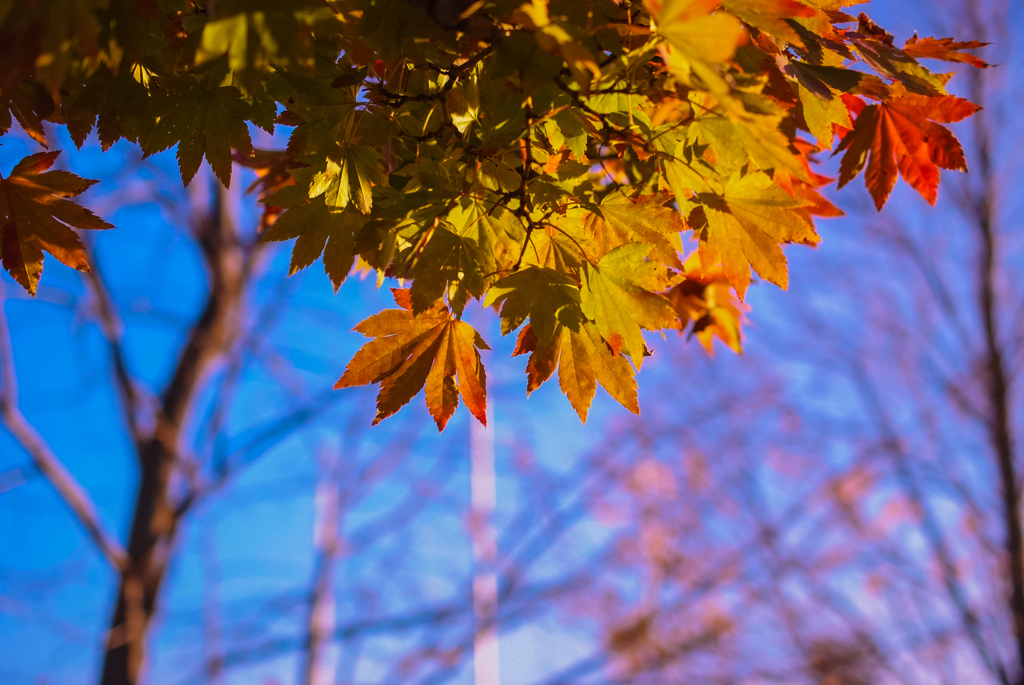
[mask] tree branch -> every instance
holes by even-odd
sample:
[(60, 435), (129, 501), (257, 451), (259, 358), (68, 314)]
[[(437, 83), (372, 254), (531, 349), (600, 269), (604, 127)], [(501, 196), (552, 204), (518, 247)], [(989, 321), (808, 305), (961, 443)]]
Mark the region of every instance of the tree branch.
[(850, 360), (854, 380), (860, 391), (861, 398), (874, 421), (884, 442), (883, 447), (892, 458), (894, 467), (902, 488), (913, 506), (925, 537), (935, 556), (943, 583), (959, 615), (966, 633), (986, 668), (999, 682), (1008, 685), (1012, 682), (997, 654), (992, 651), (984, 639), (982, 623), (959, 579), (955, 559), (940, 525), (917, 481), (908, 462), (908, 456), (897, 432), (884, 408), (881, 398), (862, 365), (855, 360)]
[(93, 504), (87, 493), (57, 457), (43, 438), (27, 420), (18, 407), (18, 389), (10, 334), (2, 298), (0, 296), (0, 420), (30, 456), (36, 466), (72, 511), (97, 547), (115, 569), (121, 570), (126, 566), (127, 556), (118, 539), (105, 530)]
[(93, 268), (85, 275), (96, 299), (96, 310), (98, 321), (109, 346), (116, 383), (121, 396), (125, 418), (133, 443), (138, 444), (142, 438), (139, 421), (143, 408), (140, 403), (134, 380), (129, 372), (122, 345), (123, 325), (101, 274), (95, 251), (90, 249), (90, 261)]

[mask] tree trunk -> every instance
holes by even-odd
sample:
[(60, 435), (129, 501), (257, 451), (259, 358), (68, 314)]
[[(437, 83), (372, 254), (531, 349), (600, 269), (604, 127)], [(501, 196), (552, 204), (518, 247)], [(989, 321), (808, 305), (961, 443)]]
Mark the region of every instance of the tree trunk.
[[(1009, 607), (1014, 628), (1017, 663), (1016, 683), (1024, 684), (1024, 535), (1022, 529), (1016, 457), (1010, 418), (1011, 396), (1011, 379), (1003, 352), (998, 323), (1000, 311), (996, 287), (998, 250), (994, 211), (996, 179), (992, 176), (992, 142), (983, 111), (974, 116), (980, 190), (975, 199), (974, 211), (981, 243), (977, 277), (979, 304), (982, 317), (984, 341), (985, 388), (990, 418), (986, 427), (998, 468), (1002, 501), (1010, 586)], [(980, 71), (972, 74), (972, 98), (981, 105), (985, 98), (984, 77)]]
[(141, 473), (128, 549), (129, 564), (121, 576), (116, 608), (109, 637), (102, 678), (103, 685), (133, 685), (138, 682), (143, 663), (145, 635), (156, 608), (157, 597), (165, 574), (167, 557), (174, 540), (175, 516), (167, 501), (173, 456), (166, 453), (155, 439), (147, 444), (140, 452)]
[(139, 682), (145, 659), (145, 641), (150, 623), (156, 611), (160, 591), (183, 510), (176, 502), (171, 485), (175, 466), (180, 459), (179, 443), (189, 408), (204, 376), (214, 362), (231, 347), (237, 333), (240, 307), (246, 277), (245, 260), (224, 188), (215, 183), (214, 200), (207, 214), (198, 221), (195, 231), (210, 272), (210, 288), (203, 314), (193, 328), (163, 397), (152, 434), (137, 446), (140, 476), (128, 547), (128, 562), (120, 578), (117, 600), (109, 634), (100, 685), (134, 685)]

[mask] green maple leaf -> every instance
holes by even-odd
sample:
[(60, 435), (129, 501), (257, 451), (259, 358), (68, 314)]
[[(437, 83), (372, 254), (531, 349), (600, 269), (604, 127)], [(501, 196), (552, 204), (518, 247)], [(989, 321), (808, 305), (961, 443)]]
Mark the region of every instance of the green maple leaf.
[(354, 262), (356, 238), (367, 222), (367, 217), (352, 209), (340, 210), (327, 206), (321, 197), (306, 204), (291, 208), (282, 214), (262, 237), (265, 242), (297, 239), (293, 248), (289, 273), (293, 274), (309, 266), (323, 254), (324, 269), (336, 292), (347, 276)]
[(449, 304), (457, 314), (461, 314), (469, 297), (482, 297), (501, 271), (510, 270), (520, 250), (517, 240), (523, 231), (511, 213), (502, 211), (490, 212), (484, 203), (465, 199), (448, 213), (447, 220), (439, 225), (420, 252), (412, 258), (409, 275), (415, 279), (411, 288), (414, 311), (420, 312), (432, 305), (435, 300), (445, 294), (449, 295)]
[(581, 267), (584, 260), (589, 259), (597, 260), (599, 256), (596, 249), (585, 234), (586, 213), (579, 211), (569, 211), (566, 217), (555, 214), (548, 218), (549, 227), (542, 231), (534, 231), (528, 243), (521, 248), (524, 252), (523, 264), (550, 268), (560, 273), (574, 273)]
[(520, 221), (514, 217), (512, 213), (474, 199), (463, 198), (448, 214), (447, 219), (456, 234), (472, 240), (477, 247), (477, 263), (485, 276), (485, 284), (489, 284), (498, 278), (497, 274), (508, 271), (513, 267), (521, 249), (520, 243), (526, 235)]
[(386, 177), (383, 166), (383, 158), (374, 148), (363, 145), (351, 145), (344, 148), (339, 158), (328, 157), (326, 170), (316, 175), (309, 193), (311, 197), (323, 196), (327, 204), (343, 209), (352, 202), (364, 213), (370, 213), (372, 206), (372, 186), (385, 183)]
[(231, 152), (233, 148), (248, 157), (252, 151), (251, 140), (246, 122), (251, 110), (242, 99), (239, 89), (229, 86), (217, 86), (209, 88), (192, 76), (171, 75), (160, 78), (160, 89), (153, 98), (153, 111), (160, 113), (156, 127), (142, 142), (147, 155), (161, 151), (178, 143), (177, 157), (183, 182), (188, 185), (198, 170), (204, 155), (217, 176), (226, 187), (230, 184), (232, 163)]
[(485, 306), (499, 304), (501, 309), (502, 335), (516, 329), (529, 317), (531, 327), (540, 341), (546, 343), (552, 336), (559, 321), (559, 313), (564, 307), (579, 308), (580, 298), (579, 288), (567, 277), (551, 269), (540, 267), (531, 267), (506, 276), (488, 290)]
[(461, 314), (470, 295), (476, 297), (483, 295), (484, 289), (483, 273), (477, 263), (479, 250), (476, 242), (470, 238), (458, 235), (442, 225), (435, 229), (422, 251), (416, 258), (409, 274), (414, 280), (411, 289), (413, 310), (418, 313), (427, 309), (446, 293), (450, 293), (450, 303), (456, 313)]
[(357, 101), (357, 87), (328, 88), (315, 80), (300, 78), (293, 75), (288, 79), (295, 89), (294, 102), (290, 102), (287, 112), (301, 121), (289, 138), (288, 149), (294, 156), (314, 155), (339, 157), (338, 149), (352, 139)]
[(286, 69), (291, 66), (308, 69), (313, 59), (313, 48), (306, 34), (314, 30), (322, 36), (331, 30), (338, 18), (330, 9), (310, 0), (294, 0), (288, 3), (246, 0), (219, 0), (209, 7), (210, 18), (203, 27), (199, 48), (196, 52), (195, 63), (199, 64), (227, 55), (229, 69), (241, 79), (249, 92), (257, 85), (261, 74), (276, 69)]
[(565, 145), (577, 161), (581, 162), (585, 160), (588, 143), (587, 127), (584, 121), (582, 112), (574, 108), (567, 108), (554, 115), (546, 127), (548, 138), (552, 146), (557, 151)]
[(581, 297), (583, 313), (596, 324), (598, 330), (615, 352), (621, 351), (632, 359), (637, 368), (641, 366), (645, 350), (641, 329), (654, 330), (679, 327), (670, 302), (658, 293), (673, 284), (665, 266), (646, 259), (652, 248), (651, 244), (635, 243), (616, 248), (603, 257), (596, 267), (591, 264), (584, 264)]
[(152, 129), (153, 117), (145, 116), (149, 101), (149, 91), (135, 78), (142, 68), (124, 69), (115, 75), (107, 66), (101, 66), (79, 88), (72, 90), (62, 102), (69, 131), (77, 147), (81, 147), (95, 124), (99, 140), (104, 151), (123, 137), (132, 140), (144, 140)]

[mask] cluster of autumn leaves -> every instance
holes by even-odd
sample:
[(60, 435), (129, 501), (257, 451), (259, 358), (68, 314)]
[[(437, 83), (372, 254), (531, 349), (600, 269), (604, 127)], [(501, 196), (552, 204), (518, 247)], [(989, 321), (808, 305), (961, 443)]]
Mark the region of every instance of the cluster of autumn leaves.
[[(783, 244), (818, 244), (813, 218), (841, 214), (819, 190), (831, 181), (811, 169), (821, 152), (841, 154), (840, 187), (864, 170), (869, 191), (880, 209), (900, 176), (934, 204), (941, 169), (966, 169), (962, 147), (945, 126), (973, 114), (978, 107), (945, 91), (949, 74), (933, 73), (918, 61), (924, 58), (988, 66), (968, 51), (981, 43), (914, 37), (902, 47), (868, 18), (843, 11), (860, 0), (495, 0), (443, 4), (401, 0), (289, 0), (243, 3), (166, 0), (146, 9), (81, 3), (88, 20), (71, 25), (53, 13), (0, 13), (0, 67), (0, 129), (13, 120), (45, 146), (43, 120), (64, 123), (79, 147), (94, 128), (104, 149), (125, 137), (149, 155), (176, 145), (182, 179), (190, 183), (204, 157), (226, 185), (234, 162), (257, 170), (253, 191), (264, 205), (263, 240), (293, 240), (292, 273), (320, 259), (336, 290), (354, 268), (412, 282), (394, 293), (398, 306), (368, 318), (355, 329), (372, 339), (351, 360), (338, 387), (379, 384), (377, 422), (395, 413), (424, 388), (429, 412), (443, 429), (462, 399), (475, 417), (485, 422), (486, 380), (479, 350), (487, 344), (461, 317), (471, 298), (499, 311), (503, 334), (519, 331), (514, 355), (525, 355), (529, 393), (553, 376), (584, 421), (599, 384), (628, 410), (639, 412), (635, 374), (649, 353), (642, 331), (687, 330), (711, 352), (714, 337), (738, 351), (746, 291), (754, 274), (785, 289), (788, 279)], [(45, 250), (70, 267), (88, 269), (74, 229), (109, 226), (68, 199), (93, 183), (50, 168), (57, 152), (31, 155), (0, 181), (0, 260), (25, 289), (35, 292)], [(284, 150), (253, 150), (249, 127), (294, 127)]]

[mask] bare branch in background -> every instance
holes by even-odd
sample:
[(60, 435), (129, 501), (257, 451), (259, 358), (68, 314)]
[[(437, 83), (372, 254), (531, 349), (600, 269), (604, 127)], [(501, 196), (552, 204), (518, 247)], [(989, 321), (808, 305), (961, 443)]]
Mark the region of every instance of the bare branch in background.
[(6, 314), (2, 297), (0, 297), (0, 416), (5, 426), (30, 456), (36, 466), (71, 510), (99, 550), (115, 569), (121, 570), (127, 565), (127, 554), (118, 540), (105, 529), (89, 496), (19, 409), (16, 371)]
[(321, 474), (314, 498), (314, 529), (313, 533), (315, 554), (314, 571), (309, 598), (308, 629), (305, 654), (300, 679), (301, 685), (334, 685), (335, 665), (327, 652), (335, 629), (336, 617), (336, 605), (334, 595), (335, 566), (341, 547), (341, 536), (344, 530), (343, 517), (352, 483), (343, 488), (344, 472), (344, 457), (339, 444), (326, 449), (321, 456)]
[(221, 681), (223, 674), (223, 647), (221, 636), (220, 586), (221, 578), (220, 561), (215, 528), (211, 526), (204, 526), (199, 533), (203, 572), (202, 585), (203, 598), (202, 609), (203, 641), (206, 683), (216, 683)]
[(140, 423), (147, 411), (140, 398), (135, 379), (129, 370), (122, 342), (124, 331), (123, 323), (104, 281), (101, 271), (101, 265), (97, 259), (95, 252), (91, 250), (90, 259), (93, 268), (85, 276), (95, 297), (97, 320), (109, 347), (115, 380), (121, 399), (126, 423), (133, 443), (139, 443), (143, 438)]

